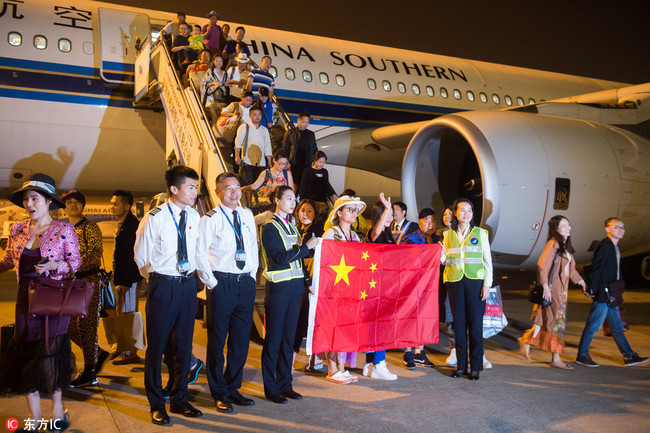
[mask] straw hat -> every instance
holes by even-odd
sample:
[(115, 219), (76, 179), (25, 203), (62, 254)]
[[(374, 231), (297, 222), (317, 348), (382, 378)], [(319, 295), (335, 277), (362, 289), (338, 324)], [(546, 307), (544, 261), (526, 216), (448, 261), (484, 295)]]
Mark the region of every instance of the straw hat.
[(344, 195), (337, 199), (331, 212), (329, 217), (329, 221), (333, 223), (334, 218), (337, 216), (337, 211), (341, 208), (345, 206), (352, 205), (356, 206), (359, 210), (359, 215), (366, 209), (366, 205), (360, 198), (356, 197), (352, 197)]

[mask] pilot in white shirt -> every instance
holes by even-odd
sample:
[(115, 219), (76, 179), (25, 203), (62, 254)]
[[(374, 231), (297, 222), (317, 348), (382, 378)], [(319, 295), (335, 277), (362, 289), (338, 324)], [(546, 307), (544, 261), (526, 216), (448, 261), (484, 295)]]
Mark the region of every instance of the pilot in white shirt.
[(196, 201), (199, 175), (192, 169), (184, 166), (177, 166), (167, 171), (165, 177), (168, 189), (169, 200), (144, 216), (137, 230), (134, 256), (141, 273), (149, 282), (146, 309), (147, 320), (146, 325), (147, 347), (145, 361), (145, 388), (151, 411), (153, 424), (169, 424), (169, 417), (166, 412), (161, 380), (161, 360), (173, 329), (174, 356), (177, 367), (174, 373), (176, 379), (171, 391), (170, 411), (188, 417), (202, 416), (201, 412), (188, 403), (187, 379), (190, 365), (197, 293), (195, 274), (199, 219), (199, 213), (192, 207)]
[[(233, 173), (226, 172), (219, 175), (216, 180), (217, 187), (216, 192), (222, 203), (202, 217), (199, 225), (200, 239), (197, 254), (197, 269), (199, 277), (208, 289), (207, 302), (208, 345), (207, 350), (207, 376), (211, 393), (219, 412), (233, 412), (232, 404), (243, 406), (253, 406), (254, 401), (241, 395), (238, 390), (242, 384), (243, 370), (247, 357), (255, 296), (255, 277), (259, 261), (256, 228), (252, 212), (237, 205), (242, 195), (239, 178)], [(228, 351), (225, 372), (223, 351), (226, 338), (228, 338)]]

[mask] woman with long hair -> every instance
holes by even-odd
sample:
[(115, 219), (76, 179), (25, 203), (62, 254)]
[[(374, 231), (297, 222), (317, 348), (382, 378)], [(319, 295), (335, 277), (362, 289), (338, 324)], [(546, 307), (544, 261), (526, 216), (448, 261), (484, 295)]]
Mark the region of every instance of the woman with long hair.
[[(11, 393), (25, 394), (30, 414), (29, 418), (36, 421), (43, 418), (40, 396), (52, 396), (52, 416), (60, 432), (69, 426), (67, 414), (62, 401), (62, 389), (69, 386), (74, 364), (69, 338), (66, 332), (70, 318), (66, 316), (48, 318), (29, 314), (28, 287), (32, 281), (43, 275), (59, 280), (74, 274), (81, 264), (77, 236), (72, 225), (53, 219), (49, 210), (64, 208), (64, 204), (56, 194), (54, 180), (48, 175), (37, 173), (19, 189), (7, 197), (11, 202), (25, 209), (30, 218), (12, 225), (5, 256), (0, 260), (0, 273), (15, 267), (18, 278), (18, 291), (15, 309), (15, 321), (14, 336), (0, 364), (0, 395)], [(50, 340), (46, 342), (46, 334)]]
[(202, 79), (200, 87), (201, 99), (205, 108), (207, 109), (211, 119), (211, 124), (214, 125), (217, 121), (223, 108), (228, 104), (230, 93), (227, 73), (222, 69), (223, 63), (223, 59), (219, 54), (213, 58), (212, 66), (205, 74)]
[(586, 289), (586, 284), (576, 269), (570, 235), (571, 227), (569, 220), (561, 215), (556, 215), (550, 219), (548, 223), (549, 229), (547, 243), (538, 261), (537, 268), (538, 273), (537, 280), (544, 288), (543, 297), (546, 301), (551, 301), (551, 305), (544, 307), (536, 304), (533, 308), (533, 327), (526, 331), (522, 337), (518, 339), (522, 354), (529, 359), (530, 346), (533, 345), (552, 354), (550, 367), (564, 369), (574, 369), (571, 365), (561, 361), (565, 340), (567, 299), (568, 295), (568, 285), (570, 280)]
[(299, 400), (303, 397), (292, 389), (292, 367), (293, 357), (292, 350), (301, 304), (301, 298), (305, 288), (302, 258), (307, 257), (320, 241), (320, 238), (312, 237), (302, 243), (295, 225), (289, 219), (296, 206), (295, 193), (291, 187), (285, 185), (277, 187), (274, 193), (275, 213), (272, 219), (263, 226), (261, 232), (261, 241), (266, 268), (265, 275), (269, 282), (269, 288), (265, 302), (266, 320), (266, 334), (262, 354), (262, 370), (265, 396), (272, 402), (282, 404), (287, 402), (287, 398)]
[(251, 202), (250, 206), (254, 214), (256, 215), (270, 209), (274, 209), (275, 205), (270, 198), (273, 191), (278, 187), (282, 185), (288, 186), (293, 189), (294, 185), (293, 177), (289, 169), (289, 161), (286, 152), (281, 149), (275, 152), (273, 156), (273, 164), (271, 168), (263, 171), (256, 180), (255, 182), (249, 185), (242, 187), (242, 192)]
[[(491, 255), (487, 231), (473, 224), (473, 205), (470, 200), (462, 198), (456, 200), (452, 206), (453, 216), (450, 230), (443, 232), (443, 254), (441, 258), (445, 265), (443, 280), (446, 283), (456, 331), (456, 346), (457, 366), (451, 377), (458, 378), (467, 373), (469, 380), (479, 380), (479, 375), (483, 368), (483, 317), (493, 278)], [(469, 347), (469, 363), (471, 372), (468, 368), (468, 345)], [(469, 332), (469, 346), (467, 337)]]

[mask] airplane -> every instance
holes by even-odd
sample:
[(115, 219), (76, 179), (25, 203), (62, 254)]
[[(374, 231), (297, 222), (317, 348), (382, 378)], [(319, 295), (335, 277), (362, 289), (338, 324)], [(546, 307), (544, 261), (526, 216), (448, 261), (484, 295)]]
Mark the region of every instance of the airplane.
[[(270, 55), (278, 99), (290, 115), (309, 110), (320, 149), (328, 154), (328, 167), (335, 189), (351, 187), (370, 202), (381, 191), (408, 204), (410, 219), (416, 219), (418, 207), (433, 206), (439, 213), (458, 196), (470, 197), (476, 209), (475, 221), (489, 230), (495, 266), (517, 269), (534, 267), (545, 243), (546, 223), (553, 214), (567, 215), (574, 227), (572, 237), (577, 262), (589, 262), (595, 244), (603, 235), (603, 219), (613, 215), (623, 219), (628, 230), (620, 246), (625, 255), (633, 256), (639, 273), (650, 280), (650, 146), (648, 126), (650, 84), (633, 85), (295, 33), (244, 25), (253, 60)], [(0, 187), (6, 192), (20, 185), (33, 172), (44, 171), (53, 176), (61, 189), (74, 187), (97, 194), (119, 188), (152, 195), (164, 189), (162, 177), (168, 158), (169, 125), (160, 107), (134, 106), (134, 84), (137, 38), (155, 43), (163, 26), (176, 14), (91, 1), (5, 0), (0, 15), (6, 37), (0, 45), (0, 122), (3, 139), (3, 157), (0, 169)], [(187, 16), (188, 23), (205, 24), (205, 18)]]

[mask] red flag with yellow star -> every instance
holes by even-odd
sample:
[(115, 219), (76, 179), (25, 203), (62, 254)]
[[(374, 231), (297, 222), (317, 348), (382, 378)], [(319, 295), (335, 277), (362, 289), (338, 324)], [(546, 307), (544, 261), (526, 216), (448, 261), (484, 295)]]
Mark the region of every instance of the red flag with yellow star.
[(350, 352), (359, 352), (418, 346), (438, 342), (438, 285), (440, 265), (440, 245), (395, 245), (347, 242), (324, 240), (317, 249), (314, 260), (313, 288), (315, 296), (311, 295), (307, 353), (317, 353), (325, 351)]

